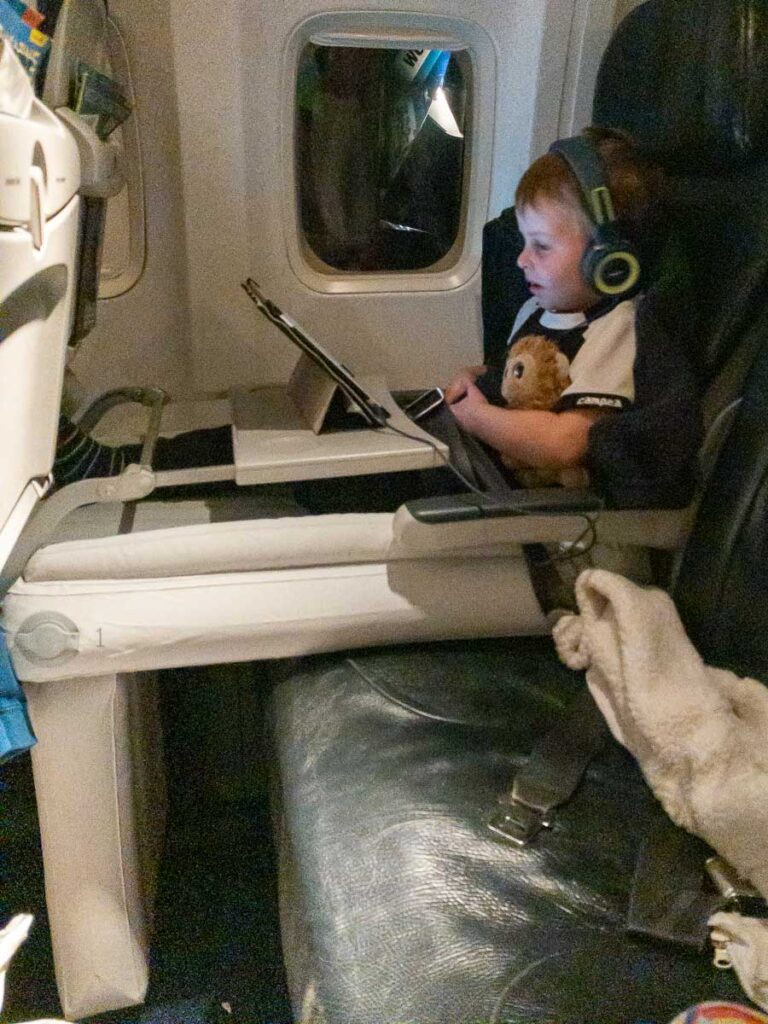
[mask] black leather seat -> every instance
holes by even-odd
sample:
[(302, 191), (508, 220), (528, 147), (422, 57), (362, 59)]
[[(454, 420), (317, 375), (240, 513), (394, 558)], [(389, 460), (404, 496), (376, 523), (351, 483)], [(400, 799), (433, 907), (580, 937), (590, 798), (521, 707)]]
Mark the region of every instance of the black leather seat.
[[(277, 666), (272, 706), (276, 806), (281, 854), (284, 951), (296, 1018), (346, 1024), (540, 1022), (604, 1024), (667, 1020), (687, 1005), (713, 997), (745, 1000), (733, 976), (713, 969), (708, 953), (631, 937), (624, 928), (638, 844), (661, 812), (631, 758), (614, 743), (594, 760), (573, 800), (558, 813), (555, 828), (526, 849), (501, 845), (486, 829), (487, 815), (538, 738), (558, 721), (584, 680), (560, 665), (548, 638), (511, 638), (337, 654)], [(768, 51), (755, 2), (650, 0), (626, 18), (605, 58), (595, 107), (596, 121), (627, 126), (674, 171), (684, 236), (693, 262), (696, 322), (692, 334), (713, 408), (727, 404), (743, 379), (743, 398), (707, 482), (673, 592), (691, 638), (709, 662), (768, 681), (768, 289), (768, 182), (765, 73)]]

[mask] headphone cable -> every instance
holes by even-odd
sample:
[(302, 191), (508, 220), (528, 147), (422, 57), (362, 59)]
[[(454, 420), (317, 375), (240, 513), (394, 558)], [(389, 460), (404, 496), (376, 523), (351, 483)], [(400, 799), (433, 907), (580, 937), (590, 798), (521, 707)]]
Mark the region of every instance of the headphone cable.
[[(432, 439), (411, 434), (382, 419), (379, 424), (382, 430), (387, 430), (420, 444), (424, 444), (431, 448), (443, 463), (471, 493), (483, 499), (472, 504), (481, 515), (488, 509), (488, 500), (494, 501), (494, 493), (484, 491), (470, 480), (451, 460)], [(562, 545), (567, 544), (567, 550), (559, 554), (550, 555), (543, 559), (534, 559), (537, 565), (543, 566), (563, 562), (572, 561), (589, 553), (597, 542), (596, 525), (601, 509), (594, 516), (586, 512), (571, 513), (585, 522), (585, 527), (573, 541), (558, 542)], [(505, 495), (497, 498), (503, 504), (511, 508), (513, 515), (528, 516), (543, 514), (519, 506), (515, 507), (514, 496), (511, 500)], [(589, 538), (585, 544), (583, 538)]]

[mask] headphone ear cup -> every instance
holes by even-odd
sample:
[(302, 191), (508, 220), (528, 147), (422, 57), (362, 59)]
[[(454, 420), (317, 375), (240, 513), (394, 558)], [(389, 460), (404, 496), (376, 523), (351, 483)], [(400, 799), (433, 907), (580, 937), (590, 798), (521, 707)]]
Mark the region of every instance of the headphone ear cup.
[(617, 236), (615, 232), (598, 229), (594, 231), (582, 257), (581, 264), (582, 277), (597, 294), (613, 297), (622, 295), (632, 290), (638, 283), (640, 276), (640, 264), (638, 256), (631, 244)]

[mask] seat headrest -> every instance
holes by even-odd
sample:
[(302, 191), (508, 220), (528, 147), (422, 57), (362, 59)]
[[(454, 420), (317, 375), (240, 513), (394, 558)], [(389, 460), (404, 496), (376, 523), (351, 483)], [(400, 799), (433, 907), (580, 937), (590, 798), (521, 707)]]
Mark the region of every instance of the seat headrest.
[(668, 167), (692, 173), (738, 166), (763, 155), (768, 147), (768, 14), (764, 0), (697, 0), (693, 3), (677, 0), (647, 0), (621, 22), (604, 55), (598, 77), (593, 112), (594, 124), (624, 128), (632, 134), (642, 149)]

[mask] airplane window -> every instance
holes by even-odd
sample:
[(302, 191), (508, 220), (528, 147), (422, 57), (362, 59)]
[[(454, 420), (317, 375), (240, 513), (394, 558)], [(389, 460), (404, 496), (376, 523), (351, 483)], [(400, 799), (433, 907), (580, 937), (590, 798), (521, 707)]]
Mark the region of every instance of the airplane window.
[(466, 53), (443, 50), (349, 47), (308, 44), (300, 56), (296, 93), (296, 170), (300, 223), (305, 242), (318, 259), (335, 271), (371, 272), (421, 270), (439, 263), (458, 239), (464, 179), (465, 115), (468, 105), (469, 62)]

